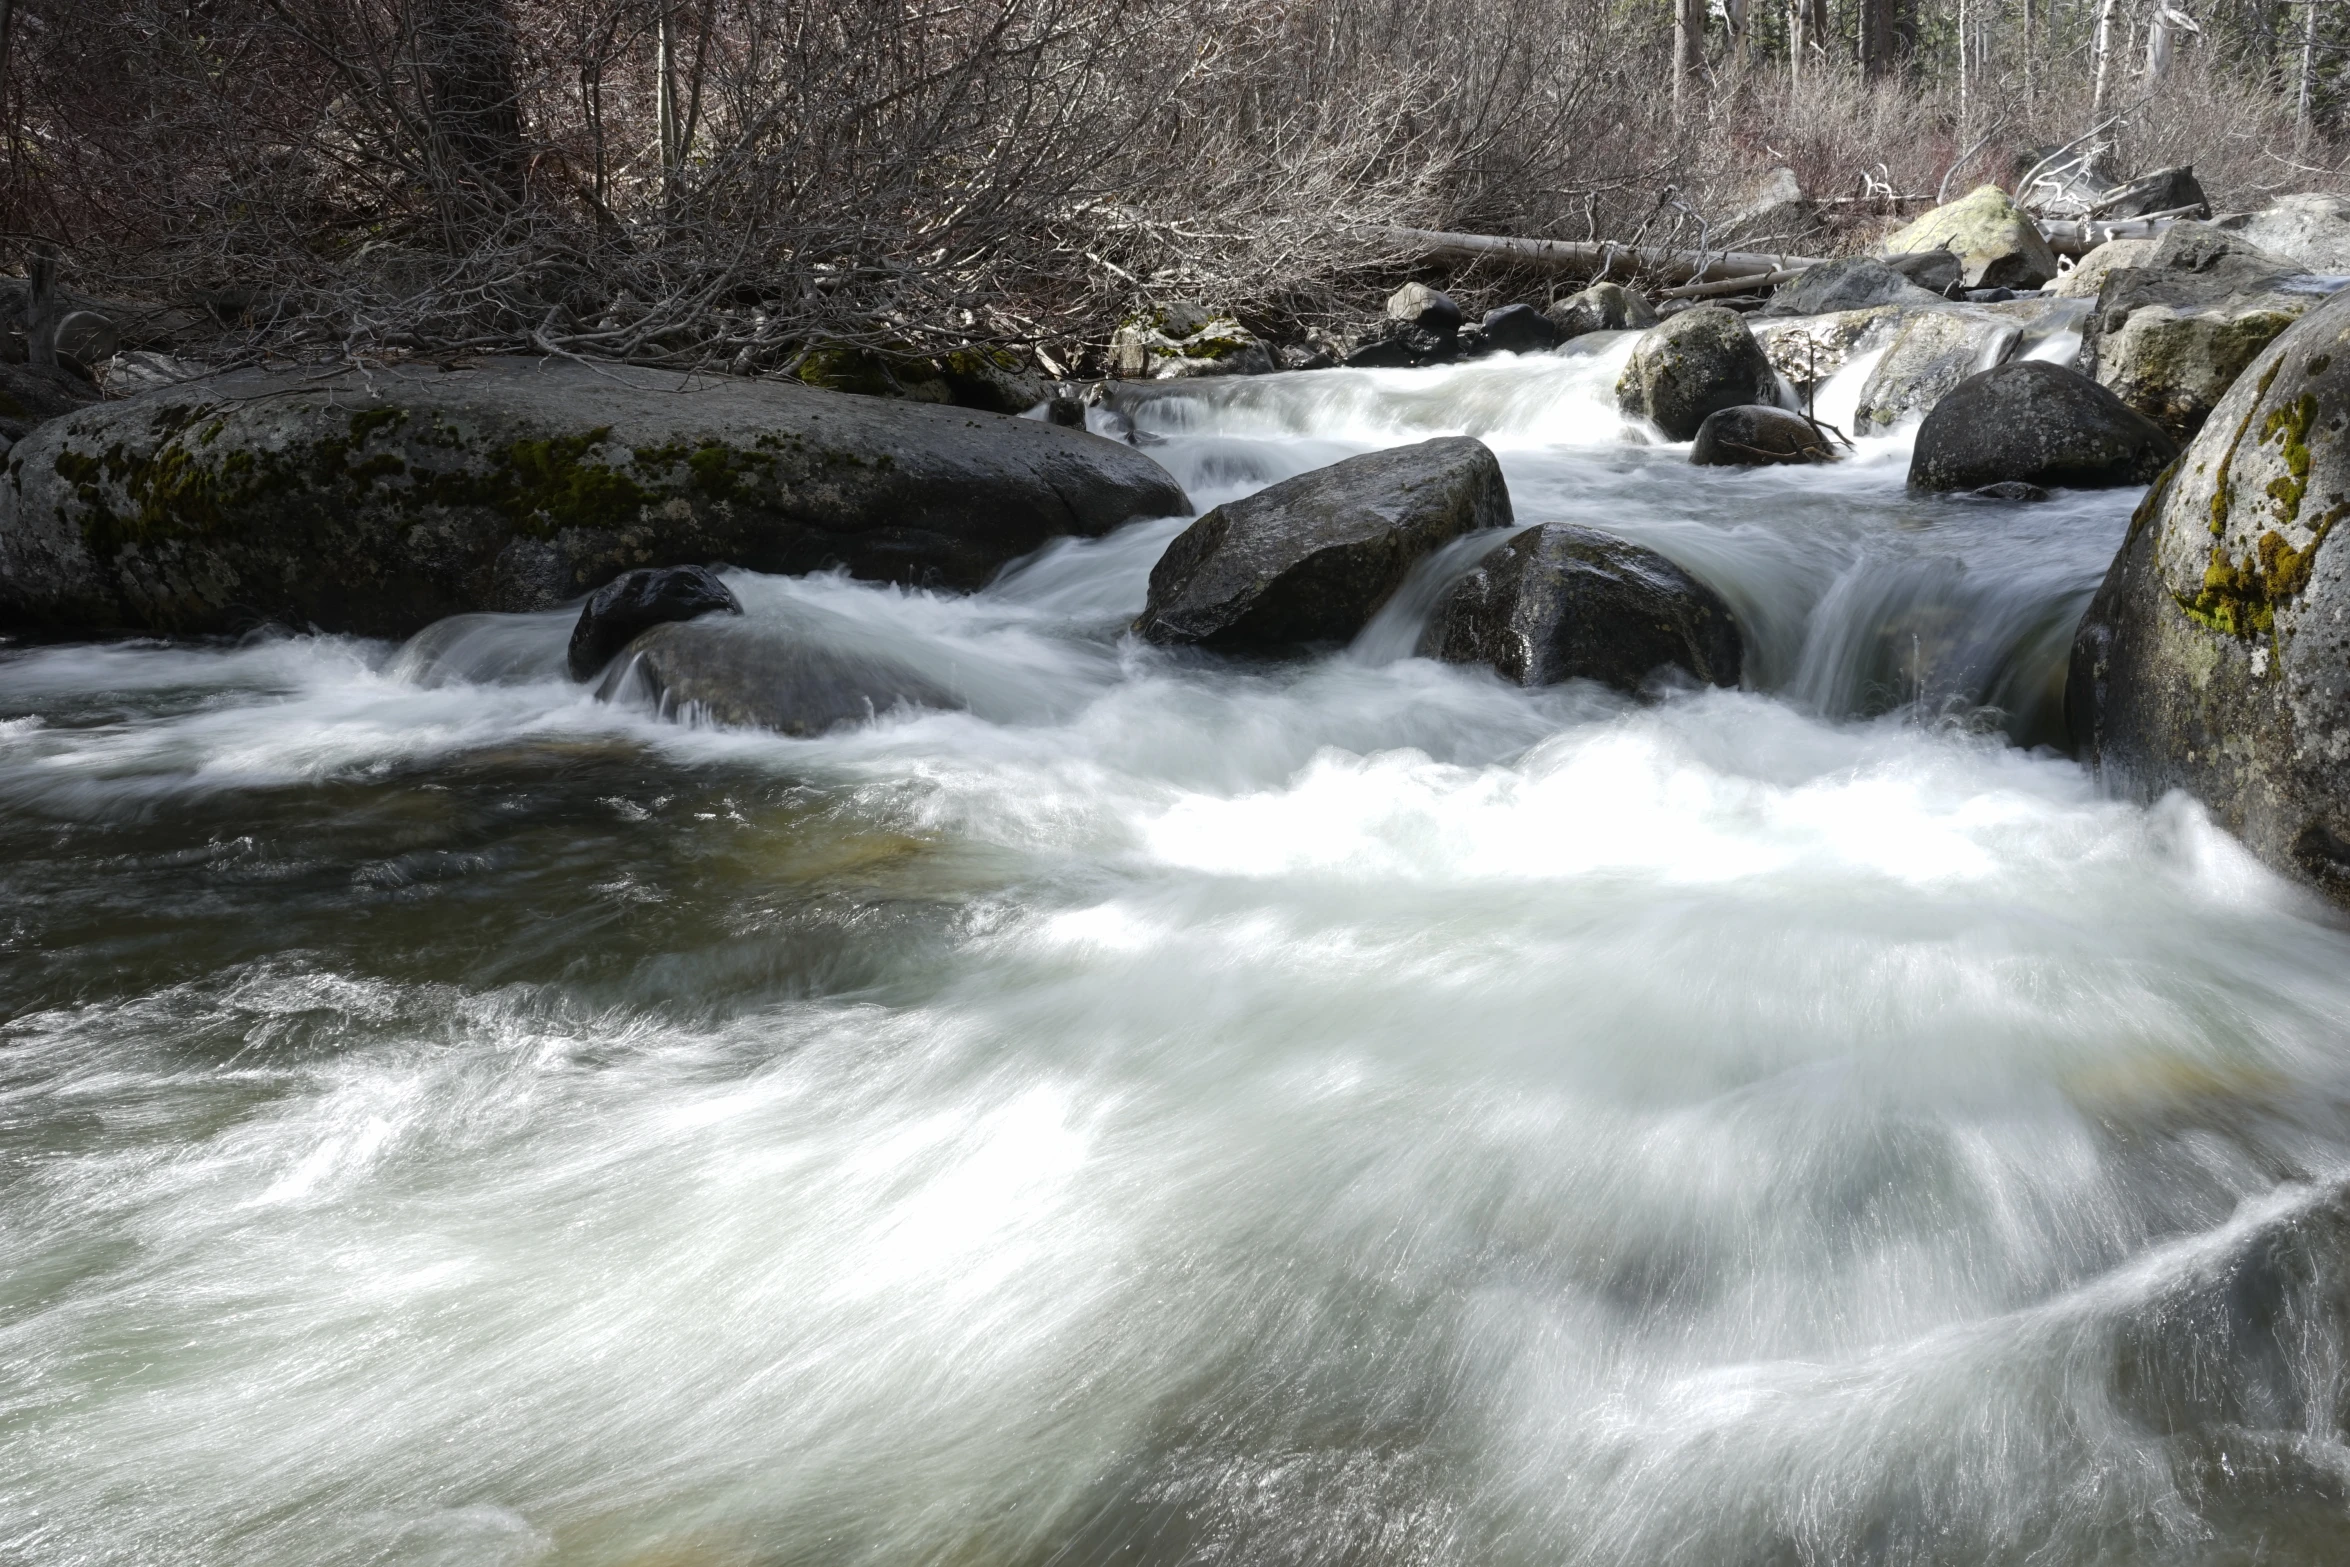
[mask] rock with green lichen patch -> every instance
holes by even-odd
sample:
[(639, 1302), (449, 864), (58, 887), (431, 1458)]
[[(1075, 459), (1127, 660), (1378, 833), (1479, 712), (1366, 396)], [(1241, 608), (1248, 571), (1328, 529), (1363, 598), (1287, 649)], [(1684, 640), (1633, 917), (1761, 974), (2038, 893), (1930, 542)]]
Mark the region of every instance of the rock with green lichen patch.
[(2177, 787), (2196, 796), (2259, 856), (2350, 905), (2350, 550), (2337, 537), (2350, 513), (2350, 294), (2310, 312), (2268, 346), (2220, 401), (2198, 437), (2143, 502), (2075, 640), (2067, 701), (2077, 747), (2101, 769), (2147, 798)]
[(955, 408), (836, 395), (793, 384), (552, 361), (495, 360), (461, 371), (414, 369), (328, 376), (250, 372), (193, 382), (84, 410), (44, 426), (10, 452), (0, 478), (0, 624), (46, 634), (233, 632), (268, 623), (395, 637), (459, 611), (544, 609), (578, 597), (632, 567), (719, 563), (784, 574), (840, 567), (861, 578), (967, 589), (1058, 535), (1096, 536), (1132, 518), (1188, 512), (1180, 486), (1140, 451), (1072, 429)]
[(1962, 198), (1929, 211), (1883, 242), (1879, 249), (1888, 255), (1946, 250), (1960, 256), (1962, 281), (1967, 288), (2035, 288), (2057, 275), (2058, 263), (2036, 223), (1996, 185), (1984, 185)]
[(1180, 379), (1205, 376), (1269, 373), (1277, 368), (1270, 351), (1257, 336), (1230, 316), (1182, 302), (1127, 321), (1113, 336), (1110, 351), (1110, 370), (1119, 379)]

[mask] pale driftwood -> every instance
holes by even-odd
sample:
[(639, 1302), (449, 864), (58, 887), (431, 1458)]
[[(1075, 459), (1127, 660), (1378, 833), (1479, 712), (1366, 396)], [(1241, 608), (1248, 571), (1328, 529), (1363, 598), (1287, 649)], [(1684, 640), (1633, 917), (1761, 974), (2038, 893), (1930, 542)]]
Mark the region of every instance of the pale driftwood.
[(1802, 267), (1787, 267), (1766, 272), (1658, 290), (1659, 298), (1702, 298), (1733, 294), (1753, 288), (1772, 287), (1798, 277), (1806, 269)]
[(2080, 256), (2113, 238), (2157, 238), (2175, 222), (2201, 209), (2197, 207), (2187, 207), (2130, 219), (2094, 220), (2041, 219), (2039, 223), (2052, 249), (2060, 254)]
[(1610, 241), (1578, 242), (1481, 235), (1389, 226), (1376, 230), (1389, 239), (1433, 254), (1475, 259), (1497, 257), (1544, 267), (1603, 275), (1616, 269), (1676, 281), (1708, 282), (1719, 279), (1741, 280), (1762, 273), (1800, 270), (1816, 263), (1819, 258), (1787, 254), (1678, 249), (1626, 245)]

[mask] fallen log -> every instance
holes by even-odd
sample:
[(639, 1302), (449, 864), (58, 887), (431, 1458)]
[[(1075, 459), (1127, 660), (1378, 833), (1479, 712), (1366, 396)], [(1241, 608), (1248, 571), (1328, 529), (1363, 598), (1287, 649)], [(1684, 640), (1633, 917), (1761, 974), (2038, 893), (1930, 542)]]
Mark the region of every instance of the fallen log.
[(1636, 246), (1609, 241), (1578, 242), (1505, 237), (1388, 226), (1375, 230), (1390, 240), (1422, 249), (1430, 254), (1474, 259), (1502, 258), (1555, 269), (1582, 272), (1598, 278), (1620, 269), (1626, 276), (1636, 273), (1669, 281), (1703, 283), (1718, 280), (1742, 280), (1768, 272), (1795, 272), (1816, 263), (1817, 258), (1796, 255)]
[(2080, 256), (2113, 238), (2157, 238), (2176, 222), (2201, 208), (2184, 207), (2129, 219), (2096, 220), (2036, 219), (2052, 249), (2063, 255)]
[(1753, 288), (1772, 287), (1800, 276), (1805, 267), (1787, 267), (1765, 272), (1707, 282), (1690, 284), (1658, 290), (1658, 298), (1703, 298), (1734, 294)]

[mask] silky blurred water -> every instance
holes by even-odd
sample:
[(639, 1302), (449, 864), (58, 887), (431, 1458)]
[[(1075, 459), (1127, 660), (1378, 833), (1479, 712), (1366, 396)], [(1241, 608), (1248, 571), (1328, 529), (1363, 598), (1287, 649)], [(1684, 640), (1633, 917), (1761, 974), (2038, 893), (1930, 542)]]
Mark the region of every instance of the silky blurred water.
[(1522, 523), (1569, 519), (1654, 545), (1725, 594), (1749, 641), (1747, 689), (1623, 697), (1579, 685), (1531, 692), (1413, 657), (1410, 604), (1351, 648), (1256, 665), (1143, 647), (1122, 634), (1178, 518), (1051, 548), (972, 598), (734, 575), (746, 607), (903, 660), (962, 702), (798, 740), (677, 722), (562, 679), (568, 616), (464, 617), (398, 647), (324, 637), (0, 651), (0, 1559), (32, 1563), (1091, 1564), (2320, 1564), (2350, 1559), (2350, 935), (2181, 801), (2116, 803), (2060, 752), (2064, 646), (2137, 497), (2071, 493), (2039, 506), (1907, 497), (1902, 432), (1827, 470), (1703, 471), (1614, 417), (1614, 343), (1429, 371), (1323, 372), (1193, 388), (1135, 410), (1201, 506), (1363, 449), (1466, 430), (1497, 449)]

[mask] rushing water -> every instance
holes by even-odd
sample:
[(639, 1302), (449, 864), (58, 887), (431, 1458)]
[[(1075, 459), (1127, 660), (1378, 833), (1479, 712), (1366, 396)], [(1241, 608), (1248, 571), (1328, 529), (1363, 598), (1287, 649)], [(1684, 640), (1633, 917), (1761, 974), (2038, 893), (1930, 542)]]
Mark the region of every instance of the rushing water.
[(2350, 1555), (2350, 936), (2181, 802), (2117, 803), (2055, 749), (2063, 649), (2135, 496), (2071, 494), (2039, 507), (1905, 497), (1899, 435), (1828, 471), (1710, 472), (1630, 437), (1605, 407), (1620, 347), (1438, 371), (1315, 374), (1227, 384), (1137, 409), (1201, 504), (1376, 445), (1467, 429), (1501, 454), (1520, 519), (1587, 522), (1661, 548), (1729, 597), (1749, 638), (1749, 689), (1628, 700), (1580, 686), (1530, 692), (1408, 656), (1414, 617), (1457, 551), (1349, 651), (1244, 667), (1124, 639), (1173, 519), (1051, 549), (974, 598), (736, 576), (745, 603), (906, 660), (968, 701), (802, 741), (685, 725), (560, 679), (566, 616), (472, 617), (395, 647), (324, 637), (0, 653), (0, 1560), (30, 1563), (869, 1564), (1597, 1564), (1601, 1567), (2338, 1563)]

